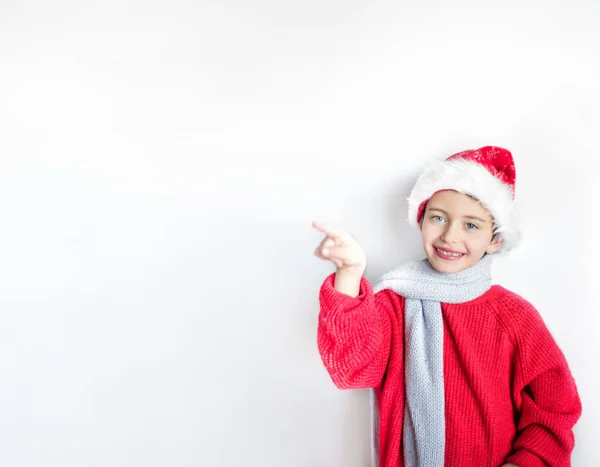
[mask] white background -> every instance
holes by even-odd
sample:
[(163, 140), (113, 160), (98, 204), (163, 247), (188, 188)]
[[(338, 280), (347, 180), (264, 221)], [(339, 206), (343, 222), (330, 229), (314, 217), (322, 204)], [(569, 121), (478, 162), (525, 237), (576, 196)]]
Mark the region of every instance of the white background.
[(368, 391), (340, 391), (332, 385), (315, 347), (319, 286), (334, 267), (312, 256), (321, 235), (310, 227), (313, 218), (349, 230), (364, 247), (369, 260), (366, 276), (372, 281), (402, 262), (421, 257), (420, 237), (406, 225), (406, 196), (423, 166), (460, 150), (492, 144), (511, 149), (517, 165), (517, 195), (523, 217), (524, 242), (516, 252), (495, 262), (494, 281), (524, 296), (538, 308), (569, 361), (583, 400), (584, 414), (575, 430), (574, 466), (599, 465), (600, 392), (597, 284), (599, 192), (597, 182), (600, 124), (600, 3), (596, 0), (483, 2), (282, 0), (46, 2), (2, 0), (0, 4), (0, 459), (1, 467), (192, 466), (365, 467), (369, 458)]

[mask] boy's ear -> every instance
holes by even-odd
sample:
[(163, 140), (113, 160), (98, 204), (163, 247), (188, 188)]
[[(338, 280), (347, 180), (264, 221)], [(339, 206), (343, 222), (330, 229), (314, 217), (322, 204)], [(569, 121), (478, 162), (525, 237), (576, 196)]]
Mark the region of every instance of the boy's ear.
[(495, 252), (499, 250), (502, 246), (504, 242), (504, 241), (500, 235), (496, 234), (495, 234), (492, 239), (489, 246), (486, 249), (486, 253), (490, 254)]

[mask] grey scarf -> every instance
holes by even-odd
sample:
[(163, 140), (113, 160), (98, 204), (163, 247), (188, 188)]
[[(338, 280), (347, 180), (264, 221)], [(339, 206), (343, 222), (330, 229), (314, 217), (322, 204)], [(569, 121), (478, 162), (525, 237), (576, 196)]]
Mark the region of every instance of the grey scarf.
[[(406, 298), (404, 319), (405, 379), (405, 398), (403, 436), (405, 467), (444, 467), (445, 438), (443, 352), (443, 326), (441, 303), (461, 303), (475, 299), (485, 293), (491, 286), (491, 255), (487, 255), (468, 269), (449, 274), (437, 272), (427, 260), (412, 262), (384, 274), (373, 288), (375, 293), (384, 289), (389, 289)], [(375, 393), (371, 390), (372, 442), (373, 467), (379, 467), (379, 414)]]

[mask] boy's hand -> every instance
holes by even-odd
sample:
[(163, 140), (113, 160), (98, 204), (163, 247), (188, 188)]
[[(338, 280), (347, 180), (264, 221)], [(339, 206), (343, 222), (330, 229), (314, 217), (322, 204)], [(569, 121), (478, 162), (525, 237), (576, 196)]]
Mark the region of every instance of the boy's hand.
[(313, 221), (312, 226), (316, 229), (325, 234), (325, 237), (317, 247), (314, 252), (317, 257), (323, 260), (330, 260), (337, 266), (337, 273), (350, 274), (361, 277), (366, 267), (366, 256), (363, 249), (360, 246), (347, 232), (331, 228), (332, 227)]
[(519, 467), (515, 464), (509, 463), (506, 463), (501, 466), (502, 467)]

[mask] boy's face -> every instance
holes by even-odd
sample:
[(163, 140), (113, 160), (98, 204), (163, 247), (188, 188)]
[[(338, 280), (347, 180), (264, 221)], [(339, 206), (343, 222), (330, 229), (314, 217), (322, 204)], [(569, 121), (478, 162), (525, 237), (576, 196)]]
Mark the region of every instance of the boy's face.
[(499, 236), (493, 237), (493, 219), (484, 207), (472, 197), (452, 190), (437, 192), (429, 201), (420, 224), (425, 252), (429, 261), (433, 268), (442, 273), (452, 273), (466, 269), (478, 262), (486, 253), (490, 254), (498, 250), (502, 245), (502, 240)]

